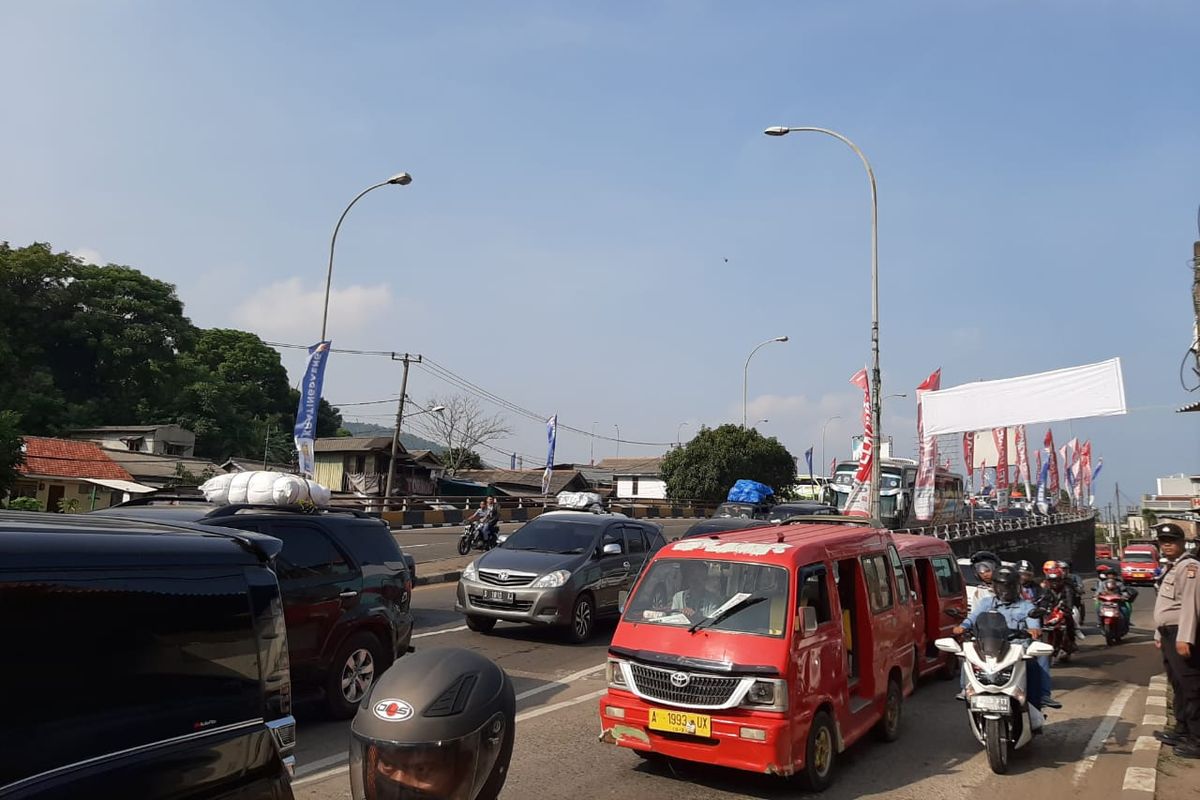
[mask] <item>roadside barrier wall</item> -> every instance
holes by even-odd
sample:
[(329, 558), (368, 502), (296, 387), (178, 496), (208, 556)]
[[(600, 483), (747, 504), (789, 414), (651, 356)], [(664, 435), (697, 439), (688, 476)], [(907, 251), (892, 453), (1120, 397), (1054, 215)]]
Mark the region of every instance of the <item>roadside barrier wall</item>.
[(1095, 568), (1095, 518), (1094, 511), (1019, 519), (1004, 519), (907, 529), (897, 532), (936, 536), (947, 541), (957, 557), (967, 557), (981, 550), (988, 550), (1009, 561), (1029, 560), (1037, 572), (1045, 560), (1064, 560), (1072, 562), (1073, 572), (1092, 572)]

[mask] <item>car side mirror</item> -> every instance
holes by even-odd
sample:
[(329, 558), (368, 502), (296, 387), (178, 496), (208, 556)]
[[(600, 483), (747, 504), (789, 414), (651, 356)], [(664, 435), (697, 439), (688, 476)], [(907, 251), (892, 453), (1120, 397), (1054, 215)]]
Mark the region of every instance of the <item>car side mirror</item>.
[(816, 610), (813, 606), (804, 606), (799, 609), (799, 613), (796, 615), (795, 624), (797, 632), (806, 637), (815, 633), (818, 627), (818, 620)]
[(962, 652), (960, 644), (954, 638), (938, 638), (934, 643), (936, 648), (940, 651), (958, 655)]
[(618, 543), (610, 543), (603, 545), (601, 552), (603, 556), (622, 555), (622, 546)]

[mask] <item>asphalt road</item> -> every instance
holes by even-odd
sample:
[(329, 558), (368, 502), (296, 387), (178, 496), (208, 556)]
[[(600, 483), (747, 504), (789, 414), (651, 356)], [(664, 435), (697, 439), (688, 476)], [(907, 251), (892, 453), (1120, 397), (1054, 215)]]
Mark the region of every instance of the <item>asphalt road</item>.
[[(838, 782), (823, 796), (837, 800), (876, 796), (929, 800), (960, 797), (979, 789), (1011, 791), (1025, 800), (1115, 796), (1120, 790), (1132, 719), (1140, 721), (1147, 680), (1162, 669), (1149, 630), (1154, 591), (1146, 588), (1138, 599), (1134, 633), (1118, 647), (1108, 649), (1094, 632), (1071, 665), (1056, 665), (1053, 671), (1055, 695), (1066, 707), (1051, 714), (1047, 733), (1015, 757), (1010, 775), (992, 776), (981, 748), (968, 731), (963, 705), (953, 700), (956, 682), (927, 681), (906, 702), (901, 740), (889, 746), (864, 739), (840, 757)], [(453, 611), (454, 583), (418, 587), (413, 593), (418, 625), (416, 647), (440, 645), (474, 648), (503, 666), (513, 678), (518, 696), (518, 732), (511, 773), (502, 798), (687, 797), (691, 800), (740, 797), (783, 798), (802, 794), (784, 781), (687, 763), (649, 764), (630, 751), (599, 743), (598, 702), (605, 689), (602, 666), (614, 623), (600, 626), (593, 642), (578, 646), (565, 643), (556, 631), (501, 623), (490, 636), (471, 633)], [(305, 800), (349, 797), (345, 758), (349, 723), (326, 721), (300, 708), (296, 797)], [(425, 530), (412, 535), (437, 536)]]

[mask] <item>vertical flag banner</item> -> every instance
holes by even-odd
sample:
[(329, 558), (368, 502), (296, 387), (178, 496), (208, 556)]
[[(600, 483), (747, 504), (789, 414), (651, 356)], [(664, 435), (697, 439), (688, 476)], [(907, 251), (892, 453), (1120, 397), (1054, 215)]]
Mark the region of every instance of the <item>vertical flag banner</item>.
[(1046, 500), (1046, 492), (1047, 484), (1050, 468), (1051, 458), (1047, 457), (1043, 463), (1042, 451), (1038, 450), (1038, 474), (1039, 472), (1037, 495), (1037, 504), (1044, 507)]
[(1008, 508), (1009, 493), (1007, 439), (1007, 428), (1001, 427), (992, 429), (993, 441), (997, 451), (996, 477), (995, 482), (997, 494), (997, 508), (1003, 510)]
[(987, 471), (986, 458), (980, 462), (979, 468), (980, 472), (980, 493), (988, 496), (990, 487), (987, 481)]
[(1093, 484), (1100, 473), (1102, 469), (1103, 465), (1103, 458), (1099, 456), (1097, 465), (1094, 469), (1092, 473), (1092, 480)]
[(1092, 504), (1091, 495), (1092, 472), (1091, 467), (1092, 457), (1092, 453), (1090, 440), (1084, 442), (1081, 448), (1080, 471), (1081, 497), (1087, 502), (1089, 506)]
[(828, 476), (831, 483), (836, 472), (837, 462), (837, 457), (831, 459), (830, 466), (829, 476)]
[(974, 493), (972, 488), (974, 469), (974, 432), (965, 432), (963, 435), (963, 453), (968, 495)]
[(317, 420), (322, 390), (325, 367), (331, 343), (330, 341), (322, 341), (308, 348), (309, 359), (301, 386), (301, 392), (294, 429), (294, 440), (298, 455), (298, 472), (308, 478), (314, 477), (315, 467), (314, 446), (316, 435)]
[(922, 416), (922, 397), (925, 391), (939, 391), (941, 374), (939, 367), (916, 389), (917, 403), (917, 424), (920, 453), (918, 471), (915, 485), (914, 504), (915, 518), (920, 521), (932, 520), (935, 502), (935, 475), (937, 467), (937, 437), (925, 435)]
[(1053, 437), (1051, 429), (1047, 429), (1044, 440), (1044, 445), (1047, 449), (1048, 479), (1047, 487), (1052, 499), (1052, 504), (1057, 504), (1059, 500), (1060, 490), (1060, 482), (1059, 471)]
[(1075, 474), (1071, 464), (1071, 459), (1069, 445), (1065, 445), (1059, 449), (1059, 454), (1064, 466), (1064, 474), (1069, 490), (1069, 494), (1074, 495)]
[(813, 479), (813, 448), (811, 445), (804, 453), (808, 469), (809, 476), (811, 482)]
[(514, 452), (510, 457), (510, 469), (515, 471), (517, 467), (517, 456)]
[(1025, 425), (1017, 426), (1015, 437), (1017, 468), (1018, 473), (1017, 480), (1024, 484), (1027, 499), (1031, 493), (1030, 487), (1032, 482), (1030, 472), (1028, 453), (1026, 429)]
[(542, 495), (548, 495), (550, 490), (551, 475), (553, 467), (556, 441), (557, 417), (557, 413), (547, 421), (548, 448), (548, 452), (545, 469), (543, 473), (542, 482)]
[(1074, 437), (1066, 444), (1067, 456), (1069, 460), (1069, 472), (1074, 496), (1077, 501), (1082, 500), (1082, 484), (1080, 470), (1081, 451), (1078, 438)]
[(870, 484), (873, 456), (873, 429), (871, 417), (871, 404), (870, 391), (866, 367), (852, 375), (850, 382), (863, 390), (864, 396), (862, 417), (864, 432), (863, 442), (860, 450), (859, 465), (855, 475), (855, 479), (843, 513), (848, 516), (870, 516), (870, 494), (875, 490)]

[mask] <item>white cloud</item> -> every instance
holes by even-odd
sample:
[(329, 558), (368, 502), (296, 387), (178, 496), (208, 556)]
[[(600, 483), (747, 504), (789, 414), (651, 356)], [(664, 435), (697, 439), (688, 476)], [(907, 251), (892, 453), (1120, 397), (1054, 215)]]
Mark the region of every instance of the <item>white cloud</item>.
[(70, 254), (84, 263), (102, 265), (107, 263), (98, 251), (92, 248), (82, 247), (68, 251)]
[[(306, 289), (312, 285), (297, 278), (290, 278), (258, 289), (241, 302), (233, 311), (233, 319), (239, 325), (268, 339), (308, 344), (317, 338), (323, 308), (324, 288)], [(369, 286), (355, 285), (340, 289), (333, 289), (330, 296), (328, 329), (331, 337), (345, 338), (347, 334), (360, 332), (368, 328), (393, 306), (393, 299), (389, 285), (380, 284)]]

